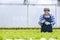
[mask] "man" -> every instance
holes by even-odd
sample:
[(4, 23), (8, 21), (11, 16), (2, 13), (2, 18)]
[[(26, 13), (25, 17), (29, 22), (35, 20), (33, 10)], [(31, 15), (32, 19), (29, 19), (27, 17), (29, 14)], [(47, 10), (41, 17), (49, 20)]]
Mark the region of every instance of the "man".
[(40, 16), (39, 23), (39, 24), (41, 27), (41, 32), (52, 32), (52, 27), (55, 23), (54, 18), (55, 20), (54, 16), (53, 16), (48, 12), (50, 12), (49, 8), (44, 8), (44, 14)]

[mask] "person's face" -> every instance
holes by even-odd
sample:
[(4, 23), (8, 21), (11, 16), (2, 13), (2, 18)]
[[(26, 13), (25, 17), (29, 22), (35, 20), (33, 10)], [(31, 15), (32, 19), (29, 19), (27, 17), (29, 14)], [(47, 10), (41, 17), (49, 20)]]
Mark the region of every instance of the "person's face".
[(49, 13), (49, 11), (44, 11), (47, 16)]

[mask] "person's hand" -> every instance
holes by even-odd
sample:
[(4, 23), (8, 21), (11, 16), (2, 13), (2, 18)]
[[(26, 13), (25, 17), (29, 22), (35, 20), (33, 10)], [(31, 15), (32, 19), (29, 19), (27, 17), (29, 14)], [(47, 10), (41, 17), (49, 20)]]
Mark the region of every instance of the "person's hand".
[(43, 19), (41, 23), (44, 23), (46, 21), (44, 20)]
[(46, 25), (50, 25), (50, 22), (45, 22)]

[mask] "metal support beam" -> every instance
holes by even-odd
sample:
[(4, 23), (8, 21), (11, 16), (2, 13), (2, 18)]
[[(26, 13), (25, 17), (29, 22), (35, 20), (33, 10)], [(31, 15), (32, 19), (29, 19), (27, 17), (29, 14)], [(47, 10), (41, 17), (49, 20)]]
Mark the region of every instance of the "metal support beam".
[(28, 4), (28, 0), (24, 0), (24, 3), (22, 4), (26, 4), (24, 5)]

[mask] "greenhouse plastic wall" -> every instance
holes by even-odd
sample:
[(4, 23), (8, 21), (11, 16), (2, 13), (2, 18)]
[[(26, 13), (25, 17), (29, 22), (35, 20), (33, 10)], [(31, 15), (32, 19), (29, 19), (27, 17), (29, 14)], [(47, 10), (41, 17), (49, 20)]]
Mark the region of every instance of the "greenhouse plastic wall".
[(60, 8), (57, 4), (57, 0), (37, 0), (39, 1), (35, 0), (26, 0), (26, 4), (24, 4), (24, 0), (3, 0), (1, 1), (0, 2), (0, 26), (23, 26), (24, 28), (24, 26), (28, 27), (33, 26), (39, 26), (38, 22), (39, 20), (40, 15), (44, 13), (43, 10), (45, 8), (50, 8), (50, 13), (54, 15), (56, 24), (54, 25), (56, 26), (60, 26), (59, 22), (60, 23), (59, 19), (60, 20), (59, 16), (60, 10), (59, 12)]

